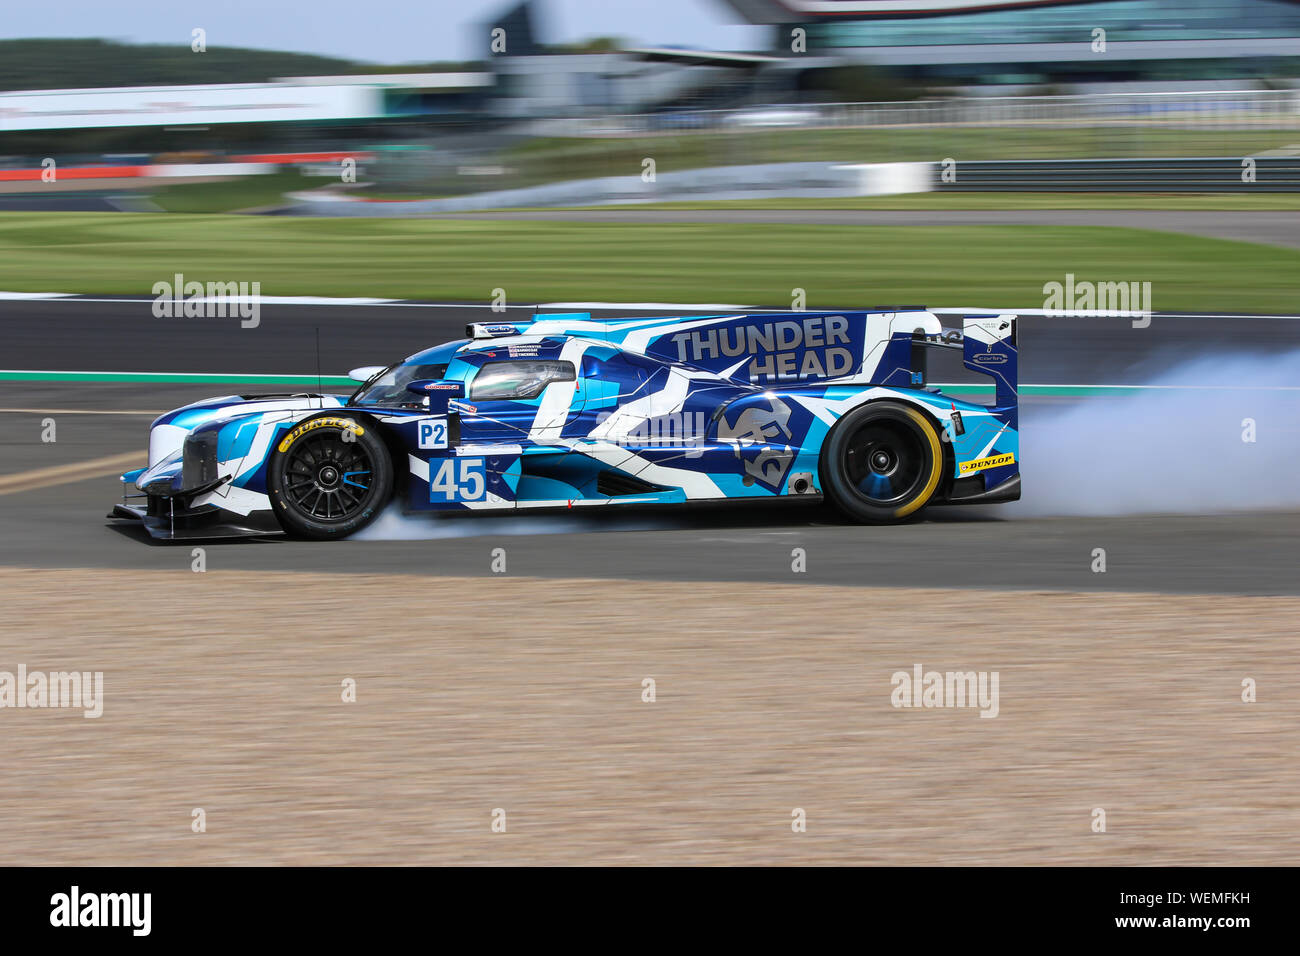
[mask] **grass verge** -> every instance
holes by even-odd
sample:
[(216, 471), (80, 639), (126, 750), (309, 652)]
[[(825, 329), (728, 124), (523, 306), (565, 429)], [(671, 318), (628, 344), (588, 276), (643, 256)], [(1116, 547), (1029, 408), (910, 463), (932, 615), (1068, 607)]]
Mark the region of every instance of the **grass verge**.
[(236, 177), (216, 182), (179, 184), (163, 187), (151, 193), (150, 199), (163, 210), (174, 213), (227, 213), (236, 211), (282, 205), (285, 192), (314, 188), (338, 180), (329, 178), (301, 176), (296, 170), (262, 175)]
[(342, 219), (87, 213), (0, 213), (0, 290), (150, 295), (153, 285), (180, 272), (192, 281), (259, 281), (264, 295), (372, 296), (487, 301), (499, 287), (511, 302), (572, 300), (775, 303), (790, 301), (792, 288), (806, 289), (808, 309), (895, 302), (923, 302), (934, 306), (1041, 305), (1043, 284), (1073, 273), (1077, 280), (1152, 282), (1154, 309), (1264, 312), (1293, 312), (1300, 301), (1300, 250), (1151, 231), (1100, 227), (1022, 226), (914, 226), (688, 224)]

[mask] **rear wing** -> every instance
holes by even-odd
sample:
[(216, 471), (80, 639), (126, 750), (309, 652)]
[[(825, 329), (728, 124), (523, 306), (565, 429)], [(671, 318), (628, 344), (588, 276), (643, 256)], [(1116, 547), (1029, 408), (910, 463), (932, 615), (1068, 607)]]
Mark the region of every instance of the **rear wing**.
[(1017, 318), (1013, 315), (996, 315), (992, 316), (963, 316), (964, 341), (963, 346), (964, 365), (969, 369), (994, 378), (997, 405), (1015, 405), (1018, 400)]
[(929, 309), (930, 314), (949, 320), (960, 318), (960, 328), (949, 327), (937, 322), (938, 328), (918, 328), (912, 335), (912, 369), (914, 382), (921, 383), (926, 380), (926, 350), (931, 348), (960, 349), (963, 354), (963, 365), (968, 369), (991, 378), (995, 387), (995, 406), (1007, 411), (1005, 418), (1016, 428), (1018, 397), (1018, 370), (1017, 315), (1013, 313), (976, 313)]

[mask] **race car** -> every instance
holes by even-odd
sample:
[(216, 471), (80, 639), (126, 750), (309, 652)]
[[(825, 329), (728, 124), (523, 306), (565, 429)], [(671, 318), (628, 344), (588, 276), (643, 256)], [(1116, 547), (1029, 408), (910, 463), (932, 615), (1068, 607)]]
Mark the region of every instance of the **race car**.
[[(421, 351), (392, 366), (358, 368), (348, 374), (360, 384), (350, 396), (321, 394), (227, 396), (191, 404), (158, 417), (150, 427), (148, 467), (121, 475), (125, 496), (108, 517), (140, 522), (157, 539), (187, 539), (286, 533), (313, 539), (341, 538), (359, 531), (394, 501), (406, 512), (501, 511), (622, 505), (668, 505), (717, 501), (829, 500), (849, 521), (890, 524), (914, 517), (929, 505), (1005, 502), (1019, 499), (1016, 315), (962, 314), (960, 328), (945, 328), (932, 310), (902, 308), (891, 311), (805, 312), (601, 319), (586, 313), (543, 314), (526, 321), (473, 323), (464, 338)], [(963, 366), (993, 379), (995, 401), (989, 406), (953, 398), (926, 382), (927, 354), (932, 348), (961, 350)]]

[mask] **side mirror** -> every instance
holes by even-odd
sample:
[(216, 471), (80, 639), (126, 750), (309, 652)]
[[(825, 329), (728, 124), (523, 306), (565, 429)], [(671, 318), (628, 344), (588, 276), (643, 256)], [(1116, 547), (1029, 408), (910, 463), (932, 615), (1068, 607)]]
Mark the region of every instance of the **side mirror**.
[(385, 369), (387, 366), (366, 366), (353, 369), (348, 372), (348, 377), (354, 381), (360, 383), (364, 383), (372, 377)]
[(427, 399), (430, 412), (437, 414), (447, 414), (448, 404), (451, 400), (465, 397), (465, 382), (454, 380), (417, 379), (406, 384), (406, 391)]

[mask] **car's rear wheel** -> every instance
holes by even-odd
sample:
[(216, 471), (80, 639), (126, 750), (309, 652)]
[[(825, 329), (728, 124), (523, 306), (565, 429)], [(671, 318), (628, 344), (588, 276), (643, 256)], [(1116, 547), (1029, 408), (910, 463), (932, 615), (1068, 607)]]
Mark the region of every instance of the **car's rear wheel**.
[(380, 513), (392, 494), (393, 469), (387, 449), (371, 428), (351, 418), (321, 416), (298, 423), (278, 444), (271, 457), (268, 475), (268, 489), (273, 509), (284, 529), (292, 534), (318, 539), (343, 538), (365, 527)]
[(941, 482), (944, 456), (936, 428), (921, 411), (897, 402), (877, 402), (855, 409), (841, 419), (828, 435), (821, 457), (822, 485), (828, 499), (847, 516), (858, 522), (880, 524), (900, 522), (916, 514), (930, 501)]

